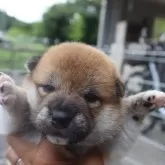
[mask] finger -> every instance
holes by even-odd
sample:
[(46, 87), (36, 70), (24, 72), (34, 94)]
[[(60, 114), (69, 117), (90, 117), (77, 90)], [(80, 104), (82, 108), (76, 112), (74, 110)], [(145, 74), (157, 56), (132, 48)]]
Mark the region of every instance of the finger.
[(7, 140), (9, 144), (12, 148), (14, 148), (15, 153), (21, 157), (24, 155), (22, 154), (24, 154), (31, 151), (35, 146), (35, 145), (30, 143), (26, 141), (20, 137), (18, 136), (13, 136), (11, 135), (7, 137)]
[(39, 143), (38, 148), (35, 156), (36, 160), (40, 162), (40, 164), (46, 164), (53, 165), (53, 164), (68, 165), (73, 164), (73, 155), (70, 155), (66, 150), (65, 148), (64, 150), (64, 147), (57, 145), (52, 144), (52, 143), (45, 139), (42, 139), (40, 145)]
[(7, 157), (11, 164), (16, 165), (16, 164), (19, 165), (23, 165), (23, 162), (20, 160), (18, 163), (19, 157), (18, 156), (10, 146), (7, 151)]
[(42, 162), (41, 164), (43, 164), (43, 162), (48, 162), (51, 164), (54, 162), (57, 162), (61, 164), (66, 165), (66, 162), (68, 162), (68, 156), (65, 155), (63, 150), (62, 152), (61, 149), (62, 148), (64, 147), (54, 145), (46, 140), (44, 139), (42, 139), (39, 145), (35, 145), (25, 141), (25, 140), (18, 136), (10, 136), (12, 135), (8, 136), (8, 142), (12, 147), (15, 151), (17, 155), (22, 158), (25, 162), (28, 161), (28, 162), (32, 160), (31, 159), (38, 161)]
[(63, 146), (61, 146), (53, 144), (45, 139), (44, 138), (38, 146), (38, 150), (41, 152), (37, 153), (41, 156), (39, 157), (43, 157), (45, 155), (45, 151), (46, 152), (50, 154), (47, 154), (47, 158), (50, 159), (56, 159), (54, 158), (65, 160), (72, 158), (73, 155), (72, 155), (68, 152), (67, 151)]
[(92, 150), (85, 155), (84, 157), (80, 158), (80, 161), (82, 165), (104, 165), (104, 162), (102, 153), (97, 149), (94, 149)]

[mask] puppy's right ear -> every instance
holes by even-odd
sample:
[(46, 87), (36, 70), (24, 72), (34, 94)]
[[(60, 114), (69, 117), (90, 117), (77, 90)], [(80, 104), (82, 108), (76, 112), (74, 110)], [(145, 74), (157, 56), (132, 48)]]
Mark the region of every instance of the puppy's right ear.
[(42, 56), (40, 55), (36, 56), (34, 56), (29, 58), (27, 61), (26, 65), (24, 66), (27, 68), (28, 72), (32, 72), (35, 68), (40, 60)]
[(116, 95), (120, 97), (124, 97), (125, 93), (125, 87), (123, 83), (120, 79), (117, 79), (116, 82)]

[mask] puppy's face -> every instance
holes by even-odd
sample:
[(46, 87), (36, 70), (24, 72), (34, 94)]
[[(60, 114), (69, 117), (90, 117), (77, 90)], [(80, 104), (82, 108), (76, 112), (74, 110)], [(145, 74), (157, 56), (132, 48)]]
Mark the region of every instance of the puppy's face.
[(50, 48), (42, 57), (31, 60), (28, 64), (28, 66), (30, 73), (25, 82), (27, 89), (29, 102), (32, 108), (32, 114), (31, 118), (36, 127), (45, 134), (48, 134), (62, 139), (67, 143), (78, 143), (86, 141), (90, 143), (91, 139), (95, 139), (96, 143), (102, 140), (100, 137), (105, 137), (104, 134), (109, 136), (109, 133), (115, 133), (119, 128), (123, 112), (120, 109), (120, 100), (123, 95), (123, 86), (119, 79), (115, 66), (105, 54), (94, 48), (84, 44), (78, 43), (64, 43), (57, 46)]

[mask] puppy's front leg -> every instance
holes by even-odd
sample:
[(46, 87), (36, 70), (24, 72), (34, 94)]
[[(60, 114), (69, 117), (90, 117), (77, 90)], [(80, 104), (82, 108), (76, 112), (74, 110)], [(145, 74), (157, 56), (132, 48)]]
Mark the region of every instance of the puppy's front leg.
[(39, 142), (41, 138), (41, 133), (37, 132), (30, 121), (30, 109), (27, 99), (26, 95), (26, 91), (22, 88), (16, 85), (13, 79), (9, 76), (3, 73), (0, 73), (0, 103), (3, 107), (8, 113), (11, 118), (10, 124), (8, 128), (8, 132), (11, 133), (22, 133), (23, 137), (30, 142), (39, 143)]
[(165, 106), (165, 93), (155, 90), (149, 90), (147, 91), (138, 93), (138, 94), (130, 96), (126, 98), (124, 98), (123, 103), (126, 108), (130, 114), (134, 115), (133, 118), (137, 121), (140, 116), (142, 120), (149, 112), (150, 112), (156, 108), (159, 108)]
[(23, 127), (23, 123), (26, 123), (29, 116), (29, 106), (26, 97), (26, 93), (24, 89), (17, 86), (14, 81), (11, 77), (3, 73), (0, 73), (0, 103), (3, 107), (8, 113), (12, 120), (14, 128), (12, 128), (14, 132), (21, 128)]
[(107, 162), (111, 162), (109, 163), (113, 165), (118, 165), (120, 161), (124, 158), (132, 147), (140, 133), (140, 129), (142, 122), (146, 115), (150, 114), (148, 113), (157, 108), (165, 106), (165, 93), (159, 91), (153, 90), (148, 90), (150, 91), (141, 92), (137, 94), (124, 98), (123, 97), (122, 104), (123, 104), (122, 108), (124, 108), (126, 112), (126, 116), (125, 120), (123, 124), (123, 128), (119, 136), (114, 140), (112, 148), (110, 150), (110, 155), (107, 161)]
[[(0, 73), (0, 104), (10, 113), (12, 113), (12, 115), (19, 115), (18, 113), (28, 108), (27, 98), (26, 97), (26, 93), (24, 89), (16, 85), (13, 79), (9, 76), (3, 73)], [(20, 115), (22, 115), (21, 113)]]

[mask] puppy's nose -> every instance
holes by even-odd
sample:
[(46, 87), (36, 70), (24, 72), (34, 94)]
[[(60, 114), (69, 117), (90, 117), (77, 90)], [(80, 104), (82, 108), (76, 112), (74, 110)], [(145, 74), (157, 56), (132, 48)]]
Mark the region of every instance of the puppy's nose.
[(63, 128), (67, 128), (70, 123), (75, 116), (78, 111), (78, 109), (77, 105), (73, 102), (69, 101), (71, 102), (66, 101), (62, 99), (58, 99), (60, 100), (56, 100), (55, 102), (51, 102), (49, 105), (50, 114), (52, 115), (52, 124), (53, 124), (55, 128), (57, 125), (63, 127)]
[(53, 112), (52, 119), (52, 123), (54, 126), (58, 124), (59, 125), (63, 127), (63, 128), (67, 128), (69, 124), (70, 124), (72, 120), (75, 116), (75, 113), (70, 112), (66, 112), (58, 110), (57, 110)]

